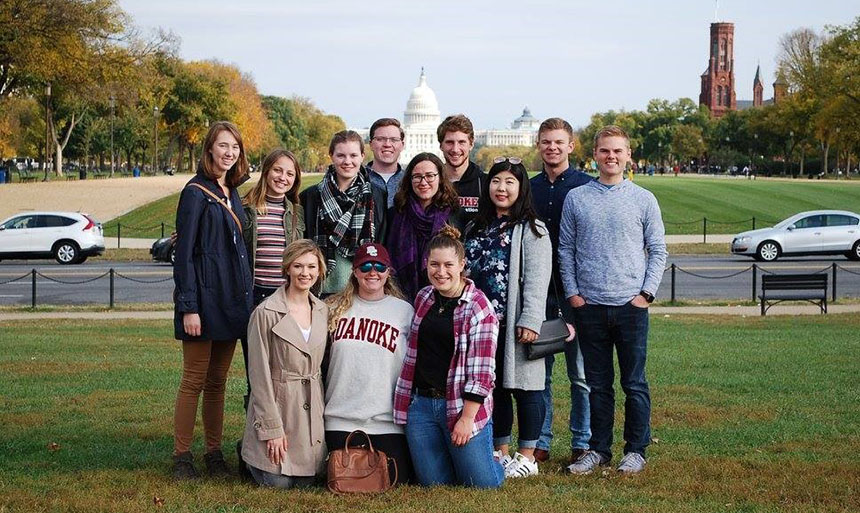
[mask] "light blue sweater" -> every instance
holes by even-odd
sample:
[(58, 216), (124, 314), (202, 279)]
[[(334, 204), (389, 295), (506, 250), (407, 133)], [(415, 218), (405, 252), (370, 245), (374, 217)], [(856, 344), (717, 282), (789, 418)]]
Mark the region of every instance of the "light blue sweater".
[(619, 306), (628, 302), (643, 290), (655, 296), (662, 278), (667, 257), (664, 228), (658, 203), (652, 193), (628, 180), (609, 188), (595, 180), (573, 190), (566, 196), (560, 227), (559, 252), (560, 270), (566, 297), (580, 295), (590, 304)]

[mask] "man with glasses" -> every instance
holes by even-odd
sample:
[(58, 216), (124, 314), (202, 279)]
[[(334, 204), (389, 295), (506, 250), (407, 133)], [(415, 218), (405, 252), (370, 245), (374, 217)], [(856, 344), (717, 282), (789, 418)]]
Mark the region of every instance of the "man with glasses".
[(365, 166), (368, 170), (371, 183), (387, 191), (387, 208), (393, 207), (394, 198), (403, 175), (403, 170), (399, 163), (400, 155), (404, 147), (405, 133), (399, 121), (393, 118), (382, 118), (375, 121), (371, 126), (369, 134), (370, 139), (369, 144), (373, 153), (373, 160)]
[[(535, 211), (548, 228), (553, 250), (553, 270), (546, 303), (546, 319), (557, 318), (559, 309), (567, 323), (573, 324), (572, 310), (565, 299), (558, 264), (559, 229), (565, 197), (573, 189), (589, 182), (593, 179), (582, 171), (576, 170), (570, 165), (569, 158), (575, 147), (574, 133), (570, 123), (560, 118), (550, 118), (541, 123), (538, 133), (537, 147), (543, 163), (543, 171), (530, 180)], [(571, 435), (571, 464), (579, 459), (587, 450), (590, 436), (589, 389), (586, 383), (582, 356), (578, 341), (575, 337), (565, 348), (565, 354), (567, 373), (570, 383), (571, 402), (569, 424)], [(552, 373), (555, 355), (545, 357), (546, 368), (545, 389), (543, 395), (546, 412), (543, 428), (534, 454), (536, 459), (542, 462), (548, 460), (552, 437), (553, 404), (552, 397)]]
[(479, 166), (468, 158), (474, 145), (474, 130), (471, 122), (463, 113), (446, 117), (437, 129), (437, 137), (445, 161), (444, 170), (445, 175), (452, 183), (458, 194), (461, 214), (464, 225), (475, 218), (478, 212), (478, 203), (481, 193), (481, 188), (485, 175)]

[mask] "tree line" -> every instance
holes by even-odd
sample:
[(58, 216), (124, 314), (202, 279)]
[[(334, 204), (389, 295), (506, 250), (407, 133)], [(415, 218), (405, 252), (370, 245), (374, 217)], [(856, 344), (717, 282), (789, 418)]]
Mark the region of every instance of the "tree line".
[(181, 170), (194, 169), (209, 122), (229, 118), (241, 129), (248, 157), (256, 164), (270, 148), (281, 146), (295, 150), (303, 168), (318, 169), (327, 163), (327, 146), (331, 134), (346, 127), (339, 117), (322, 112), (308, 98), (261, 96), (251, 76), (232, 65), (212, 60), (187, 62), (178, 57), (180, 44), (178, 38), (165, 30), (143, 35), (113, 0), (3, 0), (0, 9), (0, 105), (0, 160), (19, 155), (52, 162), (55, 176), (64, 174), (64, 161), (75, 161), (89, 167), (114, 170), (138, 168), (155, 172), (170, 168)]

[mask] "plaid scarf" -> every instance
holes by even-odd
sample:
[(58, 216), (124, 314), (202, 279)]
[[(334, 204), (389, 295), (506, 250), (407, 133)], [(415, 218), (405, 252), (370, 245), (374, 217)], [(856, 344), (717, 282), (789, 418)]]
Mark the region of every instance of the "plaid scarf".
[(338, 188), (334, 168), (330, 166), (324, 178), (317, 186), (321, 196), (321, 206), (318, 213), (321, 229), (313, 239), (325, 254), (328, 269), (327, 275), (333, 271), (336, 265), (336, 255), (340, 254), (343, 258), (352, 259), (358, 246), (375, 240), (375, 227), (373, 221), (373, 210), (374, 204), (371, 183), (362, 167), (351, 185), (343, 192)]

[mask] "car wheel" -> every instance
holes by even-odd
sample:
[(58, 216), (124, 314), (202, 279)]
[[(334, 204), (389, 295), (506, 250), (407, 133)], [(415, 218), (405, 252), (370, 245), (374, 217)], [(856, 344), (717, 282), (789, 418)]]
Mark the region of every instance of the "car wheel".
[(760, 261), (769, 262), (775, 261), (779, 257), (781, 249), (776, 242), (769, 240), (761, 243), (758, 248), (756, 254), (756, 259)]
[(60, 264), (67, 265), (77, 263), (80, 256), (80, 251), (76, 243), (72, 241), (60, 241), (55, 244), (53, 252), (55, 260)]
[(168, 256), (168, 260), (171, 265), (174, 265), (175, 261), (175, 249), (173, 248), (172, 247), (169, 251)]
[(847, 255), (850, 260), (860, 261), (860, 239), (853, 244), (851, 251)]

